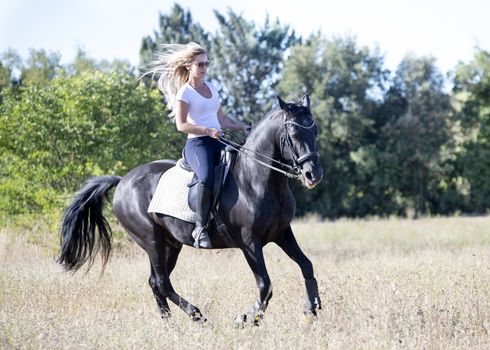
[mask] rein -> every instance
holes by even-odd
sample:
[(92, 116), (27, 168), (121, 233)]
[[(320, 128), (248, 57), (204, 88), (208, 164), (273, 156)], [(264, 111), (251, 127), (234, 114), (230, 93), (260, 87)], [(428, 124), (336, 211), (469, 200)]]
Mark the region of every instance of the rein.
[[(218, 140), (218, 141), (240, 153), (241, 153), (249, 157), (253, 160), (264, 166), (280, 173), (290, 178), (301, 179), (300, 170), (300, 164), (313, 157), (318, 156), (318, 152), (310, 152), (302, 156), (298, 157), (294, 149), (288, 132), (286, 127), (288, 123), (304, 129), (310, 129), (315, 126), (314, 122), (308, 126), (304, 126), (292, 121), (284, 121), (285, 132), (286, 136), (287, 144), (293, 154), (292, 158), (294, 165), (287, 164), (250, 149), (249, 149), (222, 136)], [(291, 171), (287, 171), (266, 163), (256, 158), (258, 156), (271, 161), (282, 167), (289, 169)]]
[[(239, 144), (225, 138), (225, 137), (221, 136), (218, 141), (227, 146), (243, 154), (262, 165), (278, 172), (290, 178), (294, 178), (299, 179), (301, 176), (297, 173), (295, 168), (288, 164), (283, 163), (260, 153), (249, 149)], [(253, 156), (259, 156), (267, 159), (279, 164), (281, 166), (291, 169), (294, 173), (289, 172), (281, 169), (272, 165), (266, 163)]]

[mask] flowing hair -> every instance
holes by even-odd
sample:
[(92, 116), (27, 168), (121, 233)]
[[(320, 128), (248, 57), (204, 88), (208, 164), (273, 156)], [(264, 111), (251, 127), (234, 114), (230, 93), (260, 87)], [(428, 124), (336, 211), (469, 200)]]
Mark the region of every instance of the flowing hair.
[(174, 118), (175, 97), (178, 90), (189, 80), (189, 72), (186, 66), (192, 63), (197, 55), (202, 54), (207, 54), (203, 47), (196, 43), (192, 42), (186, 44), (161, 44), (161, 52), (157, 53), (155, 60), (150, 65), (149, 69), (141, 75), (140, 79), (146, 76), (151, 75), (153, 79), (157, 78), (157, 87), (163, 94), (167, 103), (167, 107), (171, 110), (169, 117)]

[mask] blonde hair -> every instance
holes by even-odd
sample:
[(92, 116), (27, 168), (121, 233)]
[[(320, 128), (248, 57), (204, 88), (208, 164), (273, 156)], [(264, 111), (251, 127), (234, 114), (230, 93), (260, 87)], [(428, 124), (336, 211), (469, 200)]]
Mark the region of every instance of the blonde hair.
[(189, 80), (189, 72), (186, 66), (192, 63), (197, 55), (202, 54), (207, 54), (204, 48), (200, 45), (194, 42), (186, 44), (161, 44), (161, 52), (156, 55), (156, 59), (150, 64), (150, 68), (139, 78), (150, 75), (154, 78), (158, 77), (157, 85), (158, 89), (162, 92), (166, 100), (168, 108), (172, 111), (170, 115), (172, 117), (174, 113), (175, 97), (178, 90)]

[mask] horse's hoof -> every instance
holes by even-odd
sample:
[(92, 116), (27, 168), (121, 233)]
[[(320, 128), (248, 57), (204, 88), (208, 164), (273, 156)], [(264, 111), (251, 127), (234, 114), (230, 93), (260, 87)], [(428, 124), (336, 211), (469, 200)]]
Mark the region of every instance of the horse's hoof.
[(261, 310), (260, 312), (256, 312), (254, 316), (253, 323), (254, 326), (258, 326), (260, 325), (260, 321), (264, 318), (264, 314)]
[(168, 319), (172, 316), (171, 315), (170, 311), (162, 311), (161, 314), (161, 318), (164, 319)]
[(238, 328), (243, 329), (245, 326), (247, 319), (247, 315), (240, 315), (236, 317), (234, 321), (235, 328)]
[(244, 328), (247, 323), (249, 323), (251, 327), (252, 326), (258, 326), (260, 325), (260, 321), (264, 318), (264, 313), (262, 312), (257, 312), (254, 314), (244, 314), (236, 317), (234, 321), (235, 327), (238, 328)]
[(207, 320), (200, 312), (196, 312), (192, 315), (191, 316), (191, 320), (196, 323), (200, 323), (203, 324), (208, 321)]
[(317, 315), (315, 311), (305, 311), (303, 317), (302, 322), (304, 326), (310, 326), (318, 319)]

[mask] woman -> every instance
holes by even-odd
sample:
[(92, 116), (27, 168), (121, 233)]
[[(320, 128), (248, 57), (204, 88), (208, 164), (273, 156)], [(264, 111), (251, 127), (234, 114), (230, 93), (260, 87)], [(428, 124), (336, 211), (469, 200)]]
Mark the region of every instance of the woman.
[(185, 45), (163, 45), (163, 52), (159, 55), (154, 68), (147, 73), (159, 74), (158, 87), (165, 96), (176, 122), (177, 130), (187, 134), (187, 140), (184, 151), (186, 159), (198, 177), (198, 191), (196, 207), (197, 220), (195, 229), (192, 234), (195, 240), (194, 246), (198, 248), (212, 248), (208, 232), (206, 228), (211, 204), (214, 175), (214, 167), (219, 158), (223, 146), (218, 140), (222, 132), (222, 128), (249, 131), (249, 126), (243, 123), (232, 120), (225, 115), (221, 106), (217, 90), (211, 83), (205, 80), (208, 68), (210, 63), (206, 51), (198, 44), (192, 42)]

